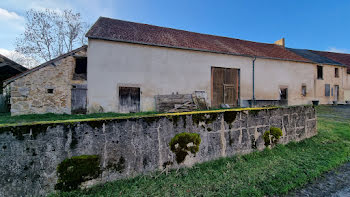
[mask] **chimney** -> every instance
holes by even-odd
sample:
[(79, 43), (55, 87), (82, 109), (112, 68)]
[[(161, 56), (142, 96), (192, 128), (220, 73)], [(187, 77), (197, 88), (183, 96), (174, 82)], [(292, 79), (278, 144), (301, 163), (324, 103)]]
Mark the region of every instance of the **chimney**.
[(275, 41), (274, 44), (285, 47), (285, 40), (283, 37), (282, 39)]

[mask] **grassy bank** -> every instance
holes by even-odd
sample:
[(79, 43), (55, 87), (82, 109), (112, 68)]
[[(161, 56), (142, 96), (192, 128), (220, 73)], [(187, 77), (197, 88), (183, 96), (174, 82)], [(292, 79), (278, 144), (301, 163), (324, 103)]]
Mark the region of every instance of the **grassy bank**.
[(257, 196), (285, 194), (292, 190), (301, 186), (318, 177), (323, 173), (328, 171), (350, 160), (350, 120), (341, 114), (350, 114), (350, 108), (346, 107), (337, 111), (329, 107), (318, 107), (318, 113), (319, 117), (318, 122), (318, 128), (319, 134), (316, 136), (298, 143), (290, 143), (286, 146), (280, 145), (271, 150), (265, 150), (261, 152), (255, 152), (247, 155), (231, 157), (196, 165), (190, 169), (182, 169), (178, 172), (172, 171), (168, 175), (156, 173), (125, 180), (121, 180), (95, 187), (91, 189), (82, 191), (75, 191), (67, 193), (53, 194), (51, 196), (153, 196), (252, 196)]
[(51, 113), (43, 114), (34, 114), (22, 115), (12, 116), (8, 113), (4, 114), (0, 114), (0, 124), (24, 123), (31, 122), (42, 121), (46, 121), (67, 120), (81, 119), (100, 118), (118, 117), (129, 116), (134, 116), (149, 115), (156, 114), (156, 112), (141, 112), (139, 113), (127, 113), (129, 114), (121, 113), (105, 113), (83, 114), (72, 115), (68, 114), (55, 114)]
[(48, 114), (34, 114), (11, 116), (9, 113), (5, 114), (0, 114), (0, 127), (13, 126), (22, 125), (45, 124), (55, 123), (72, 122), (90, 121), (97, 120), (107, 120), (123, 118), (152, 117), (158, 116), (181, 115), (187, 115), (201, 113), (215, 113), (229, 111), (257, 110), (268, 109), (274, 109), (278, 107), (263, 107), (261, 108), (239, 108), (221, 109), (199, 110), (188, 112), (166, 113), (155, 112), (151, 111), (147, 112), (129, 113), (111, 113), (113, 112), (105, 113), (83, 114), (75, 115), (46, 113)]

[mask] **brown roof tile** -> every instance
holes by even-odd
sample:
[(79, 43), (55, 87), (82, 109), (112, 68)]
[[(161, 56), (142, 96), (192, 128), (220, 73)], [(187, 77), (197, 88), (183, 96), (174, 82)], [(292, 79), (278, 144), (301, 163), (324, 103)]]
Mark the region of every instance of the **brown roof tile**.
[(124, 42), (128, 42), (142, 44), (158, 46), (178, 48), (195, 50), (227, 54), (249, 56), (255, 56), (265, 58), (279, 59), (295, 61), (310, 62), (310, 61), (280, 46), (273, 44), (261, 43), (225, 37), (203, 34), (180, 30), (150, 25), (131, 22), (108, 18), (100, 17), (88, 32), (86, 36), (93, 39), (99, 39)]

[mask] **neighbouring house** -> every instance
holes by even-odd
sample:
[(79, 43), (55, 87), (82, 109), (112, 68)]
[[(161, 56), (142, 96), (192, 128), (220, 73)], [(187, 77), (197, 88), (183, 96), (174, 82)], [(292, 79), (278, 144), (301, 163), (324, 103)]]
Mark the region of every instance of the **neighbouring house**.
[(314, 77), (314, 88), (318, 91), (311, 92), (314, 94), (315, 100), (319, 100), (320, 103), (325, 104), (330, 104), (336, 102), (340, 102), (338, 101), (344, 102), (344, 89), (346, 88), (347, 70), (347, 66), (344, 64), (331, 59), (327, 57), (313, 51), (304, 49), (294, 49), (288, 48), (288, 50), (292, 51), (297, 54), (315, 63), (315, 72), (313, 72)]
[(81, 113), (86, 113), (87, 97), (87, 46), (83, 46), (42, 64), (11, 78), (4, 81), (5, 85), (9, 86), (10, 92), (11, 114), (13, 115), (39, 113), (64, 113), (68, 114)]
[(0, 90), (0, 94), (4, 93), (3, 92), (3, 81), (4, 81), (9, 78), (21, 73), (28, 70), (28, 69), (19, 64), (4, 56), (0, 54), (0, 83), (1, 85)]
[(345, 75), (344, 80), (344, 100), (348, 102), (349, 104), (350, 100), (350, 54), (340, 53), (331, 52), (319, 51), (312, 51), (312, 52), (328, 58), (345, 65), (347, 65), (347, 72), (343, 74)]
[[(261, 43), (248, 41), (225, 37), (197, 33), (186, 31), (101, 17), (100, 17), (86, 35), (89, 39), (88, 58), (88, 112), (124, 112), (147, 111), (158, 109), (157, 97), (166, 95), (168, 100), (173, 94), (176, 101), (176, 95), (188, 95), (198, 92), (206, 94), (207, 102), (213, 108), (219, 107), (223, 104), (228, 104), (232, 107), (256, 105), (290, 105), (311, 104), (313, 100), (319, 100), (321, 104), (327, 104), (332, 102), (334, 98), (325, 93), (325, 88), (334, 88), (325, 84), (338, 85), (338, 102), (344, 102), (343, 86), (340, 82), (343, 78), (345, 70), (344, 65), (333, 62), (325, 62), (321, 63), (285, 48), (284, 38), (273, 44)], [(331, 78), (334, 73), (334, 68), (338, 68), (339, 79)], [(319, 71), (322, 64), (323, 72)], [(324, 78), (323, 82), (317, 79)]]
[(28, 69), (19, 64), (4, 56), (0, 54), (0, 113), (8, 113), (10, 108), (9, 97), (9, 92), (7, 91), (6, 90), (3, 85), (3, 81), (11, 77), (23, 72), (27, 70)]

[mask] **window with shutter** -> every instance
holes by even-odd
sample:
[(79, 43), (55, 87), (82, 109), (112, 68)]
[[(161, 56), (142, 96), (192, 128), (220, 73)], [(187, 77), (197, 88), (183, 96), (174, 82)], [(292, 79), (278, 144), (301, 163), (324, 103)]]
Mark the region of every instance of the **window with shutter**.
[(325, 96), (330, 96), (330, 84), (325, 84)]

